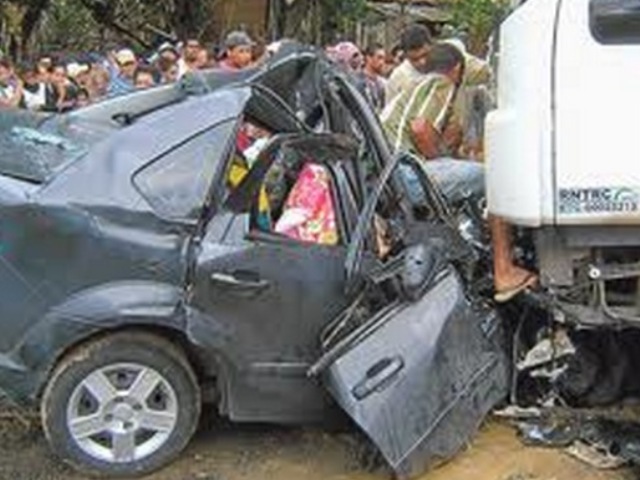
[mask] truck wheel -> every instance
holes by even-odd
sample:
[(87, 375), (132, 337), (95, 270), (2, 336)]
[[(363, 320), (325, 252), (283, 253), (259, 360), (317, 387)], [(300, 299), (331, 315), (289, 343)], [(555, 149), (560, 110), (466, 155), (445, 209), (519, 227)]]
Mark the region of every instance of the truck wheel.
[(201, 404), (199, 387), (194, 373), (183, 353), (175, 345), (160, 337), (142, 332), (119, 332), (79, 347), (64, 358), (55, 369), (45, 389), (41, 405), (41, 415), (45, 435), (54, 452), (63, 460), (78, 470), (93, 476), (135, 476), (149, 473), (172, 461), (187, 444), (197, 427)]

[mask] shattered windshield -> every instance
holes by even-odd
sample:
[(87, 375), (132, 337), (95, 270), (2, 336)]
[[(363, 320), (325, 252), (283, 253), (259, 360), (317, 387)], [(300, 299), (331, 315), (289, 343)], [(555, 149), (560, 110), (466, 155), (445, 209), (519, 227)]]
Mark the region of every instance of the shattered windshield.
[(69, 122), (69, 118), (62, 116), (52, 116), (16, 111), (0, 111), (0, 174), (37, 183), (44, 183), (54, 176), (60, 169), (84, 155), (90, 146), (100, 138), (101, 129), (92, 126)]

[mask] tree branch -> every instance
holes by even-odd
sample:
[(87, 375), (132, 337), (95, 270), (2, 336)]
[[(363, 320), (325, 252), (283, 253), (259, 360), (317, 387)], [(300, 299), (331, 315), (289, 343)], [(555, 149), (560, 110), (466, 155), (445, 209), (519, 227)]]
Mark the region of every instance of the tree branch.
[(124, 26), (115, 18), (116, 14), (116, 2), (111, 1), (105, 2), (98, 0), (81, 0), (83, 5), (88, 9), (96, 22), (116, 32), (128, 37), (145, 48), (150, 48), (150, 45), (142, 38)]
[(44, 11), (49, 7), (50, 0), (31, 0), (33, 1), (24, 2), (26, 9), (20, 24), (20, 53), (22, 56), (26, 56), (28, 48), (29, 42), (34, 32), (36, 27), (40, 20)]

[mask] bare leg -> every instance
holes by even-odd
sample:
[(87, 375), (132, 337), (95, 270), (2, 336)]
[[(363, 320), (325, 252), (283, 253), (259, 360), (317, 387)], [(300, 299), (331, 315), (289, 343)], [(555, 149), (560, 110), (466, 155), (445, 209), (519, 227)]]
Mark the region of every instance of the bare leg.
[(533, 273), (514, 264), (512, 254), (512, 249), (511, 226), (506, 222), (500, 218), (491, 216), (489, 220), (491, 232), (494, 255), (494, 283), (497, 294), (495, 299), (507, 301), (519, 293), (537, 282), (537, 278)]

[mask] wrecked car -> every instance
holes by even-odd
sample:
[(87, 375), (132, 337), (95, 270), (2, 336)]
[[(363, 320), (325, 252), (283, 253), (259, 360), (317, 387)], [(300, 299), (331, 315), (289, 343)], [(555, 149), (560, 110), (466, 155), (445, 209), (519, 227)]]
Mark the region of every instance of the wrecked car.
[[(236, 422), (304, 423), (321, 420), (343, 409), (368, 436), (399, 477), (409, 477), (457, 452), (484, 417), (507, 394), (508, 368), (499, 316), (472, 288), (479, 276), (477, 250), (460, 227), (469, 217), (451, 211), (413, 156), (392, 156), (376, 116), (349, 81), (313, 52), (300, 49), (278, 55), (264, 67), (237, 75), (201, 74), (173, 87), (163, 87), (118, 98), (58, 117), (6, 117), (2, 119), (0, 186), (0, 388), (19, 405), (39, 408), (45, 435), (57, 456), (87, 474), (116, 476), (149, 473), (175, 458), (194, 434), (202, 408), (209, 408)], [(419, 179), (421, 191), (406, 195), (406, 175)]]

